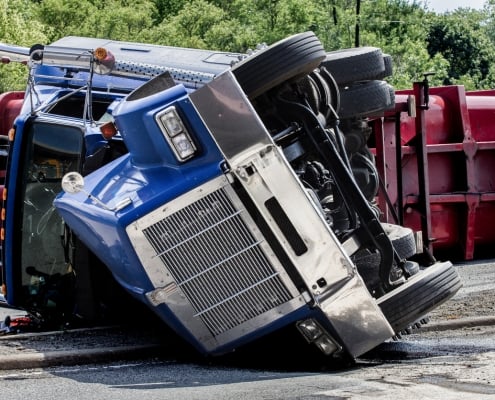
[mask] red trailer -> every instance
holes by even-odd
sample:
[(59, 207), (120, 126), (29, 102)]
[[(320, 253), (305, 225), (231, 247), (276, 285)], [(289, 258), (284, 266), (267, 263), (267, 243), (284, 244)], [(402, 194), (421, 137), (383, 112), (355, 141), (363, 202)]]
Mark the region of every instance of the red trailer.
[(424, 245), (436, 255), (448, 253), (449, 258), (461, 258), (465, 260), (494, 255), (495, 231), (492, 225), (495, 220), (495, 90), (466, 92), (463, 86), (429, 87), (426, 79), (414, 84), (413, 90), (396, 91), (395, 109), (379, 119), (373, 121), (376, 158), (383, 184), (379, 197), (379, 204), (384, 213), (383, 219), (388, 222), (396, 221), (400, 224), (421, 231)]

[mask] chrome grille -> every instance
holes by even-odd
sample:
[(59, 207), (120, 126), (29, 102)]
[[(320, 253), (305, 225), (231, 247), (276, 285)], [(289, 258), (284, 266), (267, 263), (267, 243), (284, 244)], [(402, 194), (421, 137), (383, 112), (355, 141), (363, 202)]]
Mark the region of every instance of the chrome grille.
[(239, 325), (292, 299), (291, 295), (260, 246), (261, 242), (251, 232), (240, 214), (245, 210), (237, 210), (223, 187), (207, 195), (144, 229), (143, 233), (162, 262), (171, 274), (194, 308), (197, 317), (201, 318), (213, 335), (218, 335)]

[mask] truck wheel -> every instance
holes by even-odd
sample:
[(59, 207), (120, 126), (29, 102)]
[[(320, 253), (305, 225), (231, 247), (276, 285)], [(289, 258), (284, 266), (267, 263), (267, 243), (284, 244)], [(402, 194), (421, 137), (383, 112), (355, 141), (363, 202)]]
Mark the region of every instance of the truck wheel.
[(385, 223), (382, 223), (382, 227), (391, 241), (393, 245), (394, 249), (398, 255), (401, 260), (406, 259), (416, 254), (417, 250), (414, 232), (409, 228), (397, 225)]
[[(382, 223), (382, 227), (391, 241), (394, 248), (401, 260), (406, 259), (416, 254), (417, 250), (414, 232), (409, 228), (387, 223)], [(380, 286), (380, 281), (378, 272), (380, 261), (380, 255), (376, 253), (361, 252), (356, 254), (353, 258), (360, 274), (371, 293), (376, 288)], [(417, 272), (416, 263), (407, 262), (406, 275), (411, 276)]]
[(333, 51), (327, 53), (325, 59), (321, 64), (324, 67), (331, 73), (338, 85), (342, 85), (353, 82), (358, 81), (372, 80), (381, 78), (385, 72), (384, 56), (379, 48), (371, 47), (361, 47), (357, 48), (352, 48)]
[(375, 79), (383, 79), (387, 77), (392, 76), (393, 72), (393, 61), (392, 56), (388, 54), (384, 54), (383, 56), (384, 66), (384, 71), (383, 73), (378, 75)]
[(341, 118), (359, 118), (377, 115), (385, 110), (392, 108), (395, 102), (395, 97), (389, 84), (384, 81), (376, 80), (370, 81), (358, 82), (340, 89), (340, 110), (339, 114)]
[(248, 97), (252, 99), (258, 96), (272, 88), (290, 79), (308, 74), (320, 65), (326, 54), (320, 41), (314, 33), (310, 31), (294, 35), (275, 43), (268, 47), (255, 53), (232, 67), (232, 71), (241, 86)]
[(407, 282), (378, 299), (378, 304), (385, 316), (396, 333), (399, 333), (421, 319), (429, 312), (452, 297), (462, 286), (460, 278), (453, 266), (450, 262), (444, 262), (435, 264), (412, 276)]
[[(394, 224), (382, 223), (383, 229), (389, 238), (399, 258), (403, 260), (413, 256), (417, 253), (416, 241), (412, 229)], [(367, 264), (373, 268), (378, 266), (380, 261), (380, 257), (378, 253), (369, 253), (363, 252), (360, 254), (356, 252), (355, 262), (361, 265)]]

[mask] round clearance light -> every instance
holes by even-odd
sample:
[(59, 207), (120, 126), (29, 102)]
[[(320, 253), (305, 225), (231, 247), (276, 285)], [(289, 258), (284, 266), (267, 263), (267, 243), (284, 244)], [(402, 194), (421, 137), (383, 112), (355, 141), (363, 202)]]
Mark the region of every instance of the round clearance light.
[(95, 49), (93, 53), (95, 61), (94, 72), (101, 75), (106, 75), (110, 73), (114, 69), (115, 63), (115, 58), (111, 52), (101, 47)]

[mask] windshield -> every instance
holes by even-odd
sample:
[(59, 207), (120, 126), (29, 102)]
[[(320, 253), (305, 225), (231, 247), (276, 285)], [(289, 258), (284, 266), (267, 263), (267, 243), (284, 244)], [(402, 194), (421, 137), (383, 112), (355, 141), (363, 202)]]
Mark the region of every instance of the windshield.
[[(79, 171), (83, 144), (83, 131), (79, 127), (47, 123), (35, 122), (28, 133), (25, 151), (25, 160), (22, 172), (19, 176), (23, 176), (22, 203), (22, 220), (21, 253), (22, 289), (26, 303), (24, 307), (34, 309), (59, 308), (72, 303), (65, 297), (70, 296), (71, 286), (65, 281), (73, 279), (73, 272), (68, 261), (66, 237), (64, 224), (53, 206), (53, 200), (60, 191), (60, 181), (64, 174), (70, 171)], [(66, 288), (64, 293), (60, 288)]]

